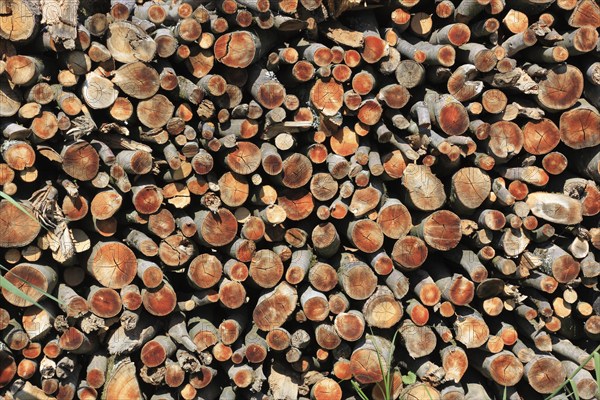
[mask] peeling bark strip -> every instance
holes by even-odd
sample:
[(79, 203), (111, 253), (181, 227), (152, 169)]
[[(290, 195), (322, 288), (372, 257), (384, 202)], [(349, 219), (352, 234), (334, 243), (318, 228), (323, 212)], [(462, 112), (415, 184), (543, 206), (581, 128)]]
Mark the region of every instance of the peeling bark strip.
[[(599, 48), (600, 7), (595, 0), (193, 0), (171, 1), (145, 0), (0, 0), (0, 191), (15, 199), (0, 198), (0, 264), (4, 266), (0, 306), (0, 399), (239, 399), (338, 400), (357, 397), (352, 383), (358, 383), (371, 400), (387, 398), (382, 379), (390, 372), (393, 399), (530, 399), (548, 396), (579, 368), (600, 338), (600, 301), (596, 292), (600, 270), (600, 75)], [(571, 378), (579, 399), (591, 399), (599, 393), (591, 360)], [(554, 398), (572, 397), (571, 387)], [(406, 382), (407, 371), (414, 372), (415, 382)], [(11, 284), (30, 297), (20, 297)]]

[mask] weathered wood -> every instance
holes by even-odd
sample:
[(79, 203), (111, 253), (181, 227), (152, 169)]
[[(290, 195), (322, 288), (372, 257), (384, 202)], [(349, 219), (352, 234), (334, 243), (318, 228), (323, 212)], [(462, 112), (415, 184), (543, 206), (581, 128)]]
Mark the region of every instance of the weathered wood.
[[(600, 337), (599, 301), (595, 301), (600, 233), (597, 227), (600, 172), (600, 75), (596, 56), (600, 10), (593, 0), (558, 0), (550, 11), (551, 0), (400, 1), (393, 5), (369, 0), (224, 0), (73, 2), (11, 0), (0, 5), (0, 135), (0, 187), (28, 212), (5, 200), (0, 201), (0, 248), (8, 270), (3, 276), (42, 305), (43, 309), (3, 288), (7, 306), (0, 309), (0, 386), (8, 398), (132, 398), (174, 399), (295, 398), (336, 399), (356, 397), (349, 379), (365, 386), (368, 398), (385, 399), (382, 378), (390, 370), (394, 398), (486, 399), (495, 397), (534, 398), (551, 393), (588, 357), (591, 343)], [(597, 389), (590, 361), (573, 379), (579, 398), (593, 398)], [(31, 286), (36, 285), (60, 299), (58, 307)], [(414, 370), (416, 381), (403, 387), (404, 370)], [(396, 332), (401, 338), (400, 349), (390, 342)]]

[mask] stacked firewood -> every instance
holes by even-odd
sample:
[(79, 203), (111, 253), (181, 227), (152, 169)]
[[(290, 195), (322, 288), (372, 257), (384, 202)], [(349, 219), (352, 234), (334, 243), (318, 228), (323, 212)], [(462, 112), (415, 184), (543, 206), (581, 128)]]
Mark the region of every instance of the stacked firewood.
[(554, 391), (583, 364), (573, 379), (580, 399), (596, 398), (598, 389), (590, 355), (600, 339), (600, 226), (600, 5), (594, 0), (230, 0), (110, 1), (6, 0), (0, 3), (0, 184), (4, 193), (19, 201), (0, 200), (0, 244), (4, 278), (31, 297), (24, 298), (5, 288), (0, 297), (0, 399), (338, 399), (356, 397), (352, 381), (375, 400), (384, 399), (383, 376), (391, 370), (393, 399), (540, 399)]

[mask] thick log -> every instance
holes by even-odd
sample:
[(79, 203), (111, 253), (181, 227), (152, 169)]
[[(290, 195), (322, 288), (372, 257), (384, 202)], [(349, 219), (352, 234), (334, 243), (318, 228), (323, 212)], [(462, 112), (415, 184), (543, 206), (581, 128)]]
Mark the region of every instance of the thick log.
[[(7, 281), (16, 286), (32, 300), (37, 302), (43, 297), (43, 293), (35, 289), (38, 288), (44, 291), (52, 291), (56, 285), (58, 280), (57, 274), (53, 269), (48, 266), (36, 264), (22, 263), (11, 268), (4, 276)], [(25, 299), (3, 287), (2, 293), (7, 302), (19, 307), (27, 307), (33, 304), (30, 300)]]
[(427, 326), (417, 326), (410, 320), (404, 320), (399, 329), (399, 333), (402, 339), (402, 342), (411, 358), (419, 358), (431, 354), (435, 348), (437, 343), (437, 339), (432, 329)]
[(136, 276), (137, 268), (137, 262), (134, 253), (124, 245), (118, 242), (99, 242), (93, 248), (87, 263), (87, 270), (93, 276), (102, 284), (107, 287), (115, 289), (119, 289), (131, 283)]
[(428, 306), (432, 306), (436, 304), (440, 301), (441, 297), (441, 291), (426, 271), (422, 270), (418, 270), (415, 276), (415, 281), (416, 283), (413, 290), (419, 299), (424, 305)]
[(446, 95), (441, 95), (432, 91), (428, 91), (425, 96), (425, 102), (429, 109), (433, 124), (439, 127), (442, 131), (451, 136), (455, 135), (459, 135), (465, 132), (468, 128), (469, 120), (467, 113), (463, 106), (457, 101), (450, 96)]
[(31, 243), (39, 234), (41, 227), (39, 222), (29, 214), (32, 210), (26, 205), (21, 205), (22, 210), (6, 200), (0, 201), (0, 227), (3, 233), (0, 243), (0, 247), (8, 248), (25, 246)]
[(475, 65), (478, 71), (483, 72), (489, 72), (494, 68), (498, 60), (494, 52), (481, 44), (472, 42), (474, 43), (467, 43), (460, 47), (460, 51), (458, 54), (458, 58)]
[(362, 312), (368, 325), (372, 327), (383, 328), (389, 328), (399, 322), (403, 314), (403, 309), (399, 302), (395, 299), (391, 290), (385, 286), (379, 286), (375, 292), (365, 302)]
[[(581, 96), (583, 89), (583, 76), (580, 70), (574, 66), (568, 64), (555, 67), (549, 70), (544, 80), (540, 81), (538, 92), (536, 99), (541, 106), (549, 111), (554, 112), (565, 110), (573, 106)], [(556, 91), (557, 87), (567, 87), (569, 90)]]
[(350, 222), (347, 231), (347, 236), (353, 245), (365, 253), (372, 253), (380, 249), (383, 244), (384, 239), (382, 230), (378, 224), (372, 221), (365, 219)]
[(6, 140), (0, 148), (0, 152), (7, 165), (14, 170), (22, 171), (33, 166), (36, 159), (36, 155), (32, 147), (27, 142), (16, 140)]
[(325, 295), (309, 287), (300, 295), (300, 304), (308, 320), (315, 321), (323, 321), (329, 315), (329, 306), (328, 301)]
[(194, 220), (197, 227), (197, 236), (201, 243), (206, 246), (223, 246), (231, 242), (234, 238), (237, 232), (237, 222), (233, 214), (226, 209), (220, 208), (214, 214), (207, 211), (201, 211), (196, 214)]
[(428, 253), (427, 246), (423, 240), (414, 236), (404, 236), (395, 242), (392, 252), (392, 259), (399, 267), (405, 270), (412, 270), (420, 267), (426, 260)]
[(572, 148), (578, 149), (597, 146), (600, 142), (600, 131), (598, 127), (600, 124), (600, 114), (597, 109), (582, 99), (578, 107), (561, 114), (560, 121), (560, 134), (562, 142)]
[(260, 31), (253, 32), (247, 31), (235, 31), (226, 34), (218, 38), (214, 43), (215, 57), (218, 61), (230, 67), (237, 68), (245, 68), (264, 55), (268, 53), (273, 43), (273, 38)]
[(553, 223), (564, 224), (575, 224), (581, 221), (582, 217), (582, 211), (580, 202), (561, 194), (555, 193), (550, 193), (536, 192), (528, 195), (526, 199), (527, 204), (535, 216), (546, 220)]
[(559, 360), (551, 356), (544, 356), (536, 355), (525, 365), (524, 374), (525, 377), (534, 390), (539, 393), (546, 394), (551, 393), (563, 382), (567, 375), (565, 369)]
[(583, 399), (592, 399), (597, 392), (598, 388), (597, 384), (590, 373), (584, 369), (579, 370), (575, 375), (573, 375), (577, 369), (577, 364), (571, 361), (566, 360), (562, 362), (562, 366), (566, 375), (567, 376), (572, 377), (572, 381), (577, 389), (576, 389), (579, 396)]
[(452, 180), (451, 192), (449, 200), (452, 205), (457, 212), (467, 213), (471, 213), (483, 203), (489, 195), (491, 188), (491, 180), (488, 175), (477, 168), (463, 168), (453, 175)]
[(455, 346), (448, 346), (439, 351), (442, 361), (442, 366), (445, 372), (445, 379), (450, 380), (454, 380), (454, 382), (458, 383), (466, 372), (469, 365), (467, 355), (461, 347)]
[(487, 340), (489, 336), (489, 328), (479, 313), (475, 310), (459, 309), (457, 320), (453, 323), (456, 331), (456, 340), (462, 343), (468, 348), (477, 348), (482, 346)]
[(415, 226), (411, 231), (417, 236), (423, 239), (428, 245), (437, 250), (441, 250), (445, 251), (455, 248), (458, 244), (462, 235), (460, 227), (460, 218), (455, 214), (447, 210), (441, 210), (433, 213), (422, 221), (419, 225)]
[[(117, 61), (125, 63), (138, 61), (147, 62), (151, 61), (155, 54), (156, 50), (156, 43), (147, 34), (143, 29), (131, 23), (123, 21), (118, 21), (110, 24), (108, 28), (108, 32), (106, 45), (114, 59)], [(131, 34), (134, 37), (138, 37), (137, 41), (131, 42), (127, 39)]]
[(489, 132), (490, 140), (488, 143), (488, 153), (493, 157), (494, 157), (497, 164), (504, 163), (506, 162), (520, 152), (523, 146), (524, 139), (522, 130), (515, 123), (508, 121), (500, 121), (492, 124)]
[(98, 286), (92, 286), (88, 295), (87, 300), (91, 312), (102, 318), (111, 318), (117, 315), (121, 312), (121, 299), (118, 293), (114, 289), (97, 287)]
[(560, 283), (565, 283), (573, 281), (579, 274), (580, 270), (579, 263), (573, 259), (572, 255), (563, 250), (559, 247), (555, 245), (551, 245), (546, 247), (541, 247), (535, 250), (535, 254), (542, 260), (541, 271), (552, 276)]
[(256, 307), (253, 312), (253, 319), (259, 329), (266, 331), (281, 327), (294, 310), (298, 296), (296, 290), (287, 283), (282, 282), (270, 292), (266, 293), (259, 298)]
[(139, 397), (142, 393), (136, 377), (136, 366), (129, 358), (125, 358), (114, 365), (109, 372), (104, 392), (107, 397), (114, 398), (124, 398), (131, 399)]
[(474, 360), (472, 360), (478, 364), (474, 364), (475, 368), (479, 370), (483, 375), (493, 380), (500, 385), (507, 386), (513, 385), (519, 381), (523, 375), (524, 371), (524, 368), (522, 364), (512, 353), (505, 350), (499, 353), (486, 357), (486, 354), (478, 351), (473, 351)]
[(377, 222), (381, 228), (385, 236), (394, 239), (398, 239), (407, 234), (412, 226), (411, 218), (408, 210), (398, 199), (388, 198), (381, 207), (378, 213)]
[(366, 335), (366, 339), (358, 344), (350, 357), (352, 375), (358, 382), (365, 383), (379, 382), (383, 377), (383, 373), (388, 370), (390, 361), (391, 343), (383, 338), (371, 335)]
[(350, 298), (357, 300), (363, 300), (371, 296), (376, 289), (377, 279), (371, 268), (366, 264), (360, 261), (344, 259), (346, 257), (342, 256), (338, 270), (338, 277), (339, 285)]
[(402, 184), (406, 189), (405, 201), (407, 206), (422, 211), (431, 211), (439, 209), (446, 202), (446, 195), (442, 188), (442, 183), (431, 171), (429, 167), (411, 164), (406, 167), (402, 176)]

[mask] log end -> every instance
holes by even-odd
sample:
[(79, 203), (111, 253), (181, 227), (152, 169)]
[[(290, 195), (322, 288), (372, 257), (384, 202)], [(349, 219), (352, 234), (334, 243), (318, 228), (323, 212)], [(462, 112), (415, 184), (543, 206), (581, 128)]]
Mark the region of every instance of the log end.
[(245, 68), (249, 66), (254, 59), (256, 52), (256, 47), (255, 42), (251, 33), (244, 31), (237, 31), (235, 32), (227, 33), (219, 37), (214, 44), (214, 55), (217, 60), (227, 66), (235, 68)]

